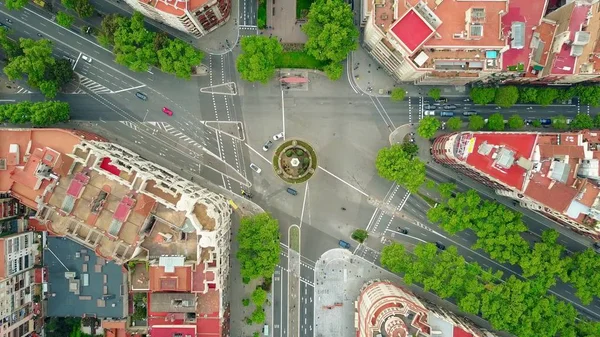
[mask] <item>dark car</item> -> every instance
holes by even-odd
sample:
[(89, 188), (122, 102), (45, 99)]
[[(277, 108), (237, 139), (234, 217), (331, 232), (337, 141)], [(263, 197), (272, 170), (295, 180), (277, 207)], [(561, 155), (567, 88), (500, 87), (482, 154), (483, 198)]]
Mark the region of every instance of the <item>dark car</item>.
[(288, 187), (286, 190), (286, 192), (290, 194), (295, 196), (297, 195), (297, 191), (295, 189), (291, 188)]
[(403, 234), (408, 234), (408, 230), (405, 228), (398, 227), (397, 230), (399, 232)]
[(135, 94), (137, 98), (138, 98), (145, 101), (148, 99), (146, 95), (144, 93), (140, 92), (136, 92)]
[(446, 248), (446, 246), (440, 242), (438, 241), (439, 242), (435, 242), (436, 247), (441, 250), (445, 250)]
[(593, 248), (595, 252), (600, 254), (600, 242), (594, 242), (593, 244)]
[(465, 111), (464, 110), (463, 115), (466, 116), (478, 115), (478, 112), (473, 110), (468, 110), (470, 111)]
[(539, 120), (542, 126), (543, 125), (550, 125), (552, 124), (552, 120), (548, 118), (544, 118)]
[(457, 106), (453, 104), (447, 104), (443, 106), (444, 109), (449, 110), (457, 109)]

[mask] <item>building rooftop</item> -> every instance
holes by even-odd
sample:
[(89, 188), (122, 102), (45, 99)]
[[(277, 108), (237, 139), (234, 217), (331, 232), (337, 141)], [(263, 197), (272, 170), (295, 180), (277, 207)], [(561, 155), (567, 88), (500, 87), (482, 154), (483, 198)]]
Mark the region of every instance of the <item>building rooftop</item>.
[(568, 24), (560, 26), (555, 39), (555, 45), (560, 49), (552, 51), (555, 53), (551, 69), (551, 74), (563, 75), (574, 74), (577, 58), (583, 54), (583, 46), (577, 44), (576, 40), (589, 40), (589, 32), (585, 32), (581, 31), (592, 6), (587, 4), (573, 2), (556, 11), (563, 11), (569, 15)]
[(420, 46), (433, 34), (434, 30), (413, 8), (407, 12), (391, 28), (391, 30), (411, 53), (415, 51)]
[(149, 266), (150, 291), (155, 292), (167, 291), (174, 292), (191, 292), (191, 266), (175, 267), (172, 272), (165, 271), (165, 267), (159, 266)]
[(93, 251), (65, 238), (49, 236), (47, 240), (47, 253), (44, 257), (44, 266), (47, 270), (49, 279), (48, 288), (48, 299), (47, 316), (56, 317), (80, 317), (84, 315), (94, 315), (100, 318), (120, 318), (127, 317), (127, 308), (123, 303), (127, 303), (126, 280), (126, 274), (121, 266), (97, 256)]
[(502, 55), (502, 63), (505, 70), (509, 67), (514, 67), (520, 64), (526, 66), (530, 58), (531, 48), (531, 42), (535, 27), (539, 25), (546, 11), (548, 0), (510, 0), (508, 3), (508, 10), (506, 14), (501, 17), (502, 29), (503, 36), (507, 39), (506, 44), (510, 47)]
[(203, 6), (212, 1), (210, 0), (183, 0), (185, 1), (177, 0), (139, 0), (140, 2), (151, 5), (151, 6), (156, 8), (156, 9), (169, 14), (177, 16), (181, 16), (185, 14), (185, 10), (195, 11), (199, 9)]
[(461, 149), (467, 164), (499, 180), (503, 181), (508, 185), (518, 189), (522, 189), (525, 178), (526, 169), (519, 165), (517, 161), (521, 158), (528, 160), (531, 158), (537, 137), (537, 134), (515, 133), (463, 133), (458, 137), (456, 146)]

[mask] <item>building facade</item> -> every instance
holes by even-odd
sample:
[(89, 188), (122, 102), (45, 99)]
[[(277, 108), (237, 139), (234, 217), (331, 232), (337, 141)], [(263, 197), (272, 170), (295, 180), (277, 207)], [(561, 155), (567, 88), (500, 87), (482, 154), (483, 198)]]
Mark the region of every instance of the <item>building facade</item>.
[(229, 18), (231, 10), (231, 0), (186, 0), (182, 1), (176, 0), (125, 0), (125, 2), (135, 10), (154, 20), (162, 23), (189, 34), (195, 38), (199, 38), (211, 32), (226, 23)]
[[(176, 173), (146, 160), (130, 150), (89, 133), (56, 129), (0, 130), (0, 165), (4, 162), (4, 170), (0, 170), (0, 191), (7, 193), (35, 211), (34, 219), (38, 229), (47, 230), (50, 235), (67, 238), (95, 252), (100, 259), (125, 264), (130, 261), (143, 262), (151, 273), (144, 276), (149, 299), (154, 288), (169, 293), (183, 287), (184, 296), (195, 297), (194, 312), (186, 312), (185, 321), (203, 328), (202, 334), (206, 336), (228, 336), (228, 317), (229, 307), (227, 289), (229, 274), (230, 225), (231, 207), (225, 198), (181, 177)], [(20, 241), (8, 241), (13, 249), (5, 255), (7, 269), (10, 273), (24, 270), (28, 254), (23, 249), (32, 242), (30, 237), (24, 236)], [(102, 295), (97, 299), (84, 293), (78, 294), (80, 300), (93, 300), (102, 303), (116, 295)], [(117, 296), (123, 296), (123, 302), (128, 303), (128, 292), (112, 289)], [(168, 325), (180, 315), (162, 317), (162, 325)], [(178, 269), (187, 270), (190, 276), (178, 281)], [(44, 289), (48, 290), (47, 282), (53, 285), (52, 280), (44, 279)], [(153, 330), (155, 321), (149, 321), (147, 329)], [(133, 288), (139, 285), (137, 280), (129, 282)], [(42, 296), (51, 296), (54, 292), (44, 292)], [(121, 323), (109, 323), (114, 329)], [(78, 282), (79, 274), (72, 277)]]
[(522, 206), (544, 214), (576, 232), (600, 240), (600, 139), (600, 132), (585, 130), (580, 132), (554, 133), (522, 132), (466, 132), (450, 134), (439, 137), (435, 140), (431, 149), (434, 160), (458, 171), (494, 189), (497, 194), (512, 198)]
[(491, 337), (496, 336), (488, 331), (479, 329), (471, 322), (452, 313), (420, 299), (409, 291), (388, 281), (373, 280), (364, 285), (355, 306), (357, 311), (355, 322), (358, 337), (389, 336), (401, 337), (420, 336), (475, 337)]

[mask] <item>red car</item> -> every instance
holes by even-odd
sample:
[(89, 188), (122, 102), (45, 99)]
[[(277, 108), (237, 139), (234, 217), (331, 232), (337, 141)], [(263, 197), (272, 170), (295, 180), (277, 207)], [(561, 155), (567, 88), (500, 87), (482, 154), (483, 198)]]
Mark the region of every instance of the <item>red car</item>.
[(163, 113), (164, 113), (169, 116), (172, 116), (173, 115), (173, 111), (166, 107), (163, 107), (162, 109)]

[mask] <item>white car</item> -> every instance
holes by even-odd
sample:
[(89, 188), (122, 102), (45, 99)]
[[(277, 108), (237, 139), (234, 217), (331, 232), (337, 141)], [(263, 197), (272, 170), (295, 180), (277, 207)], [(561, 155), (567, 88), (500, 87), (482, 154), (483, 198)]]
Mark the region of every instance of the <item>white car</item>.
[(90, 63), (92, 63), (92, 58), (86, 55), (82, 55), (81, 58), (87, 62)]
[(425, 116), (434, 116), (435, 114), (435, 110), (425, 110), (424, 113)]
[(260, 168), (256, 165), (253, 163), (251, 163), (250, 166), (250, 168), (254, 171), (259, 174), (262, 172), (261, 168)]
[(273, 136), (273, 140), (277, 141), (278, 140), (283, 138), (284, 136), (284, 132), (279, 132), (281, 133), (276, 134)]

